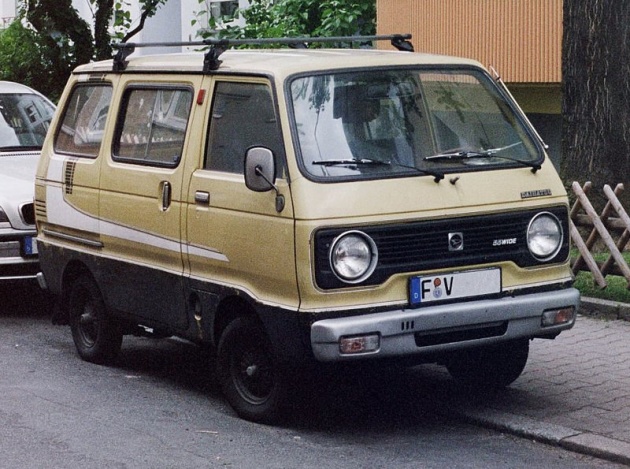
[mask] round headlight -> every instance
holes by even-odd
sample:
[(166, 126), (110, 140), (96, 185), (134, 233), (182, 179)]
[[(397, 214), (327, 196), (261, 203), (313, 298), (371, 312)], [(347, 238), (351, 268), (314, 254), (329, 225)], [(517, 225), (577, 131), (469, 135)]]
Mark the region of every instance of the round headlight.
[(362, 232), (358, 231), (350, 231), (342, 234), (333, 241), (330, 251), (330, 264), (335, 275), (344, 282), (349, 283), (358, 283), (370, 276), (376, 267), (378, 255), (376, 246), (374, 242), (369, 236)]
[(554, 257), (560, 250), (563, 240), (563, 232), (561, 224), (557, 217), (550, 213), (544, 212), (536, 215), (530, 222), (527, 233), (527, 244), (531, 254), (538, 260), (545, 261)]

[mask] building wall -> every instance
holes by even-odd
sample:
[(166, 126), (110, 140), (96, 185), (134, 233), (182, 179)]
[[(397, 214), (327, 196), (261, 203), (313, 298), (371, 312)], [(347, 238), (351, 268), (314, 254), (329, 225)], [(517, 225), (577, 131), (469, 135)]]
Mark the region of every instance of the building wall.
[(557, 83), (561, 81), (562, 6), (562, 0), (377, 0), (377, 30), (379, 34), (400, 33), (412, 33), (416, 51), (466, 56), (477, 59), (485, 65), (496, 68), (506, 82), (545, 83)]

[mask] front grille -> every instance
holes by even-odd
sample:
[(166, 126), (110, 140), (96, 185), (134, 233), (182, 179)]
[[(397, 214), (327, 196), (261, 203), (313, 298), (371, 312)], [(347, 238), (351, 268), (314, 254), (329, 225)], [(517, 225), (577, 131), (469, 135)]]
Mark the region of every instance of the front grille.
[(20, 211), (21, 217), (24, 223), (28, 225), (35, 225), (34, 207), (34, 203), (28, 203), (20, 206)]
[[(350, 229), (357, 229), (371, 236), (378, 248), (378, 264), (372, 275), (359, 285), (374, 285), (382, 283), (391, 276), (398, 273), (454, 268), (464, 266), (479, 265), (510, 261), (521, 267), (530, 267), (544, 263), (532, 256), (527, 246), (526, 235), (529, 224), (534, 215), (543, 211), (553, 213), (561, 222), (564, 234), (563, 246), (557, 256), (549, 262), (559, 262), (567, 259), (569, 247), (568, 212), (565, 206), (551, 208), (471, 217), (466, 217), (364, 227), (351, 227), (323, 229), (315, 234), (315, 253), (316, 281), (318, 286), (325, 289), (339, 288), (348, 286), (337, 278), (331, 270), (328, 257), (330, 247), (337, 236)], [(453, 233), (460, 233), (463, 237), (463, 248), (459, 250), (449, 250), (449, 236)]]

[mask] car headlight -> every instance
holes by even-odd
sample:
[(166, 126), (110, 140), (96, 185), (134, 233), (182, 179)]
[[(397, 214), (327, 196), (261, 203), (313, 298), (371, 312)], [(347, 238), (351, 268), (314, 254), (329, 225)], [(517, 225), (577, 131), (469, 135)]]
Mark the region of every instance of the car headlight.
[(547, 211), (534, 216), (530, 222), (527, 232), (527, 244), (530, 252), (537, 260), (544, 261), (551, 259), (560, 251), (563, 240), (563, 232), (561, 224), (557, 217)]
[(366, 234), (360, 231), (348, 231), (338, 236), (333, 242), (330, 249), (330, 265), (335, 275), (342, 281), (348, 283), (359, 283), (369, 277), (373, 272), (376, 266), (378, 258), (378, 254), (376, 245), (372, 239)]

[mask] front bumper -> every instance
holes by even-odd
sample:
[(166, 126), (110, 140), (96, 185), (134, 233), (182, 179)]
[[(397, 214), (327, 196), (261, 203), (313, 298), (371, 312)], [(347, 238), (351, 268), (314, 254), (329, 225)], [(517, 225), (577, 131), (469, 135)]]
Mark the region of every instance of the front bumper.
[(39, 271), (39, 260), (37, 254), (37, 247), (35, 239), (36, 231), (1, 230), (0, 233), (0, 282), (7, 281), (14, 281), (34, 279)]
[[(552, 337), (573, 326), (580, 299), (579, 291), (573, 288), (562, 290), (489, 300), (484, 300), (426, 307), (417, 309), (404, 309), (365, 315), (319, 320), (311, 326), (311, 344), (314, 355), (318, 361), (330, 362), (363, 359), (374, 357), (399, 357), (446, 352), (466, 347), (486, 345), (519, 338)], [(366, 353), (344, 354), (340, 351), (340, 342), (342, 338), (362, 336), (367, 334), (378, 335), (380, 344), (377, 349)], [(574, 308), (575, 313), (570, 321), (562, 324), (542, 327), (543, 312), (570, 307)]]

